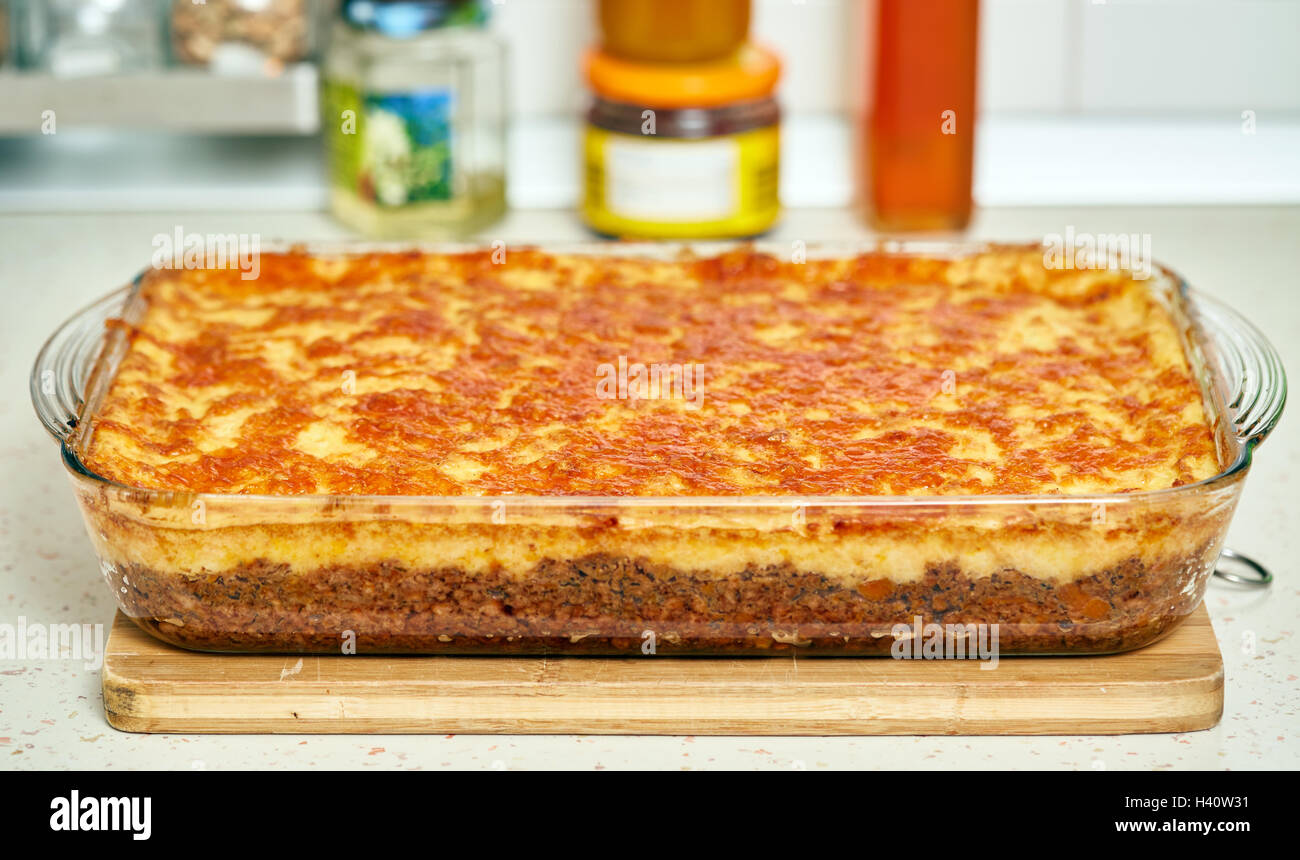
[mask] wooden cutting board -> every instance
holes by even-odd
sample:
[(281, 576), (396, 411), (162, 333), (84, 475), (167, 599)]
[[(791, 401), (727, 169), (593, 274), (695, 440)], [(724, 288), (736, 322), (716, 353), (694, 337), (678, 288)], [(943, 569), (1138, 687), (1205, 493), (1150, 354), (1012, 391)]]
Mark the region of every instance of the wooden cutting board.
[(183, 651), (155, 640), (118, 613), (107, 644), (102, 676), (107, 722), (123, 731), (183, 733), (490, 733), (745, 735), (1012, 734), (1107, 734), (1193, 731), (1217, 724), (1223, 705), (1223, 661), (1203, 606), (1168, 637), (1139, 651), (1104, 657), (1003, 657), (994, 670), (982, 670), (977, 661), (898, 661), (886, 658), (770, 658), (414, 657), (213, 655)]

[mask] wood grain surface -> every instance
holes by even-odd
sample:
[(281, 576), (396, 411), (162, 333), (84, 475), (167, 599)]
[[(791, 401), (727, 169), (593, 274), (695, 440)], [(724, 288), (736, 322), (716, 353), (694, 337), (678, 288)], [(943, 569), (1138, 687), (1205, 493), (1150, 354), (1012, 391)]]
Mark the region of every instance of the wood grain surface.
[(440, 733), (685, 735), (1084, 734), (1183, 732), (1215, 726), (1223, 707), (1223, 661), (1203, 606), (1167, 637), (1141, 650), (1103, 657), (1003, 657), (994, 669), (982, 669), (978, 661), (898, 661), (886, 658), (770, 658), (422, 657), (205, 654), (185, 651), (156, 640), (118, 613), (106, 649), (102, 680), (108, 723), (123, 731), (182, 733)]

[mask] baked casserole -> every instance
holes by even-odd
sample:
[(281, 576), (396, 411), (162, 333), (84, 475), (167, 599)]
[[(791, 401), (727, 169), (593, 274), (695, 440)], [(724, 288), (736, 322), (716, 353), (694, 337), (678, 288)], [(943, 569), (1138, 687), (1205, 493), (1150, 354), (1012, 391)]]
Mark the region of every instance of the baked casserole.
[(1221, 545), (1255, 441), (1234, 408), (1177, 279), (1160, 269), (1150, 281), (1121, 270), (1049, 269), (1037, 247), (980, 247), (939, 254), (876, 250), (794, 260), (747, 246), (708, 254), (496, 248), (454, 252), (289, 250), (262, 255), (256, 280), (229, 269), (149, 270), (108, 326), (66, 451), (88, 527), (123, 611), (160, 638), (194, 649), (328, 652), (889, 653), (903, 624), (996, 625), (1002, 652), (1114, 652), (1151, 642), (1197, 606)]

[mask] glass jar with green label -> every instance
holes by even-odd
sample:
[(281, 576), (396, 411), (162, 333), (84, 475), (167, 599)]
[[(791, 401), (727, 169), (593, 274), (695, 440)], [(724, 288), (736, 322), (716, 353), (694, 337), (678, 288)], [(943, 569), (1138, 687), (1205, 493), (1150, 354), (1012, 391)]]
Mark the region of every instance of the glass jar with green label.
[(505, 211), (505, 46), (486, 30), (487, 5), (479, 0), (343, 0), (323, 65), (322, 111), (332, 210), (339, 219), (367, 235), (379, 238), (455, 238), (475, 233), (499, 219)]

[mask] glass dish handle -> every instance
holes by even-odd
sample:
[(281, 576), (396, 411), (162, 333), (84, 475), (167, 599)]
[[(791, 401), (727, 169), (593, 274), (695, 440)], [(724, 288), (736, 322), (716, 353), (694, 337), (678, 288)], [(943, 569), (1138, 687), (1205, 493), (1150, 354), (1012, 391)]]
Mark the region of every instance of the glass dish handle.
[(1223, 393), (1237, 437), (1243, 444), (1257, 445), (1265, 439), (1280, 419), (1287, 396), (1286, 378), (1281, 358), (1265, 336), (1252, 324), (1225, 304), (1198, 293), (1193, 293), (1193, 301), (1199, 322), (1208, 336), (1208, 344), (1219, 364), (1226, 387)]
[(59, 441), (66, 441), (77, 426), (92, 371), (104, 339), (106, 321), (122, 312), (131, 287), (125, 287), (100, 299), (82, 310), (57, 329), (40, 350), (32, 370), (29, 385), (35, 411), (49, 433)]

